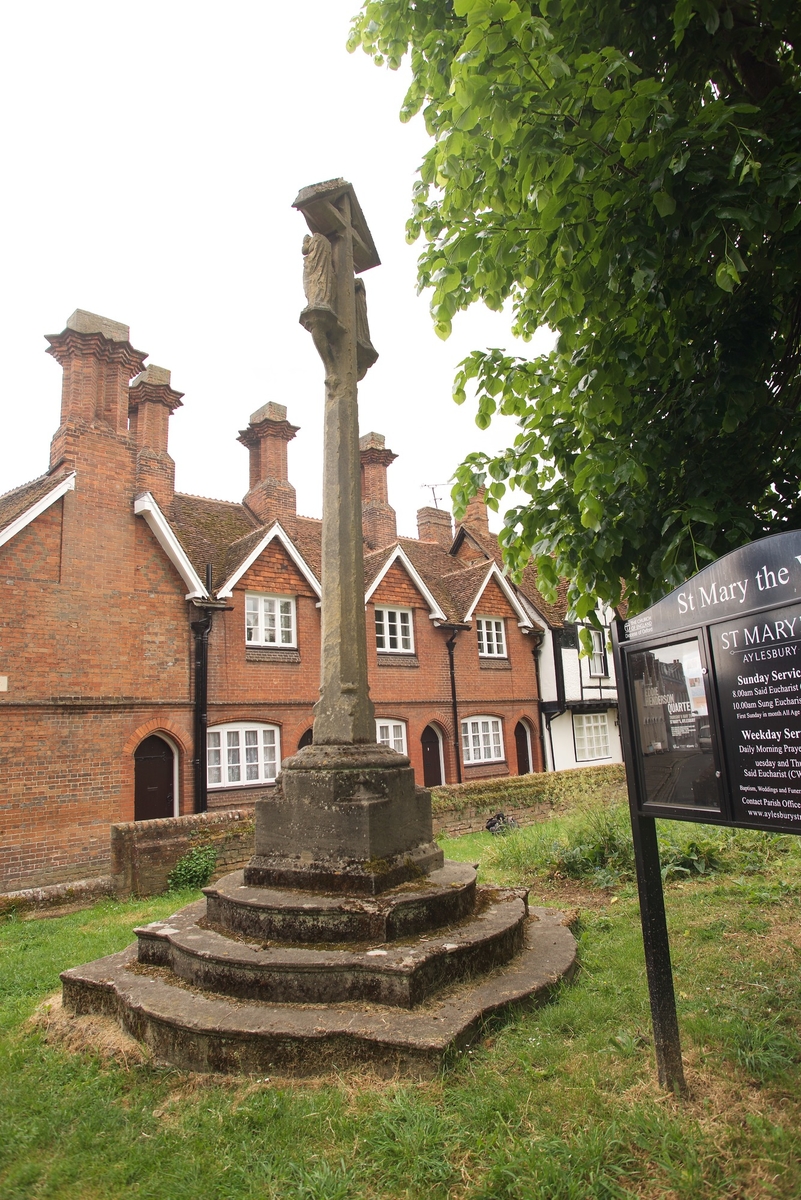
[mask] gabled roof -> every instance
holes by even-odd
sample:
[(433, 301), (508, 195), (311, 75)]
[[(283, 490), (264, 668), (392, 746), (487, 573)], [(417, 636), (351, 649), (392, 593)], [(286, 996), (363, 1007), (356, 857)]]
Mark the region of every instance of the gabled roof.
[(517, 594), (494, 561), (487, 572), (486, 577), (476, 596), (474, 601), (465, 616), (465, 620), (472, 620), (482, 597), (490, 581), (494, 580), (500, 588), (518, 617), (519, 626), (526, 629), (531, 629), (534, 625), (529, 614), (521, 603)]
[(63, 470), (52, 475), (45, 475), (0, 496), (0, 546), (6, 543), (67, 492), (75, 489), (76, 471)]
[(171, 524), (200, 578), (205, 578), (207, 564), (211, 564), (214, 582), (225, 579), (229, 573), (229, 556), (231, 546), (261, 528), (247, 508), (242, 504), (176, 493), (167, 515)]
[(218, 599), (226, 599), (230, 597), (235, 586), (250, 567), (273, 540), (279, 541), (319, 598), (321, 591), (321, 584), (301, 553), (279, 522), (275, 522), (266, 532), (262, 529), (250, 534), (230, 548), (232, 557), (238, 560), (235, 567), (227, 577), (222, 587), (217, 590)]
[(134, 511), (136, 515), (142, 516), (189, 590), (185, 598), (189, 600), (194, 599), (209, 599), (209, 593), (195, 570), (180, 541), (150, 492), (145, 492), (134, 500)]
[[(555, 602), (546, 601), (537, 585), (537, 569), (532, 563), (525, 568), (517, 589), (533, 609), (536, 615), (542, 619), (552, 628), (563, 627), (568, 607), (567, 600), (568, 580), (561, 578), (557, 588), (557, 598)], [(482, 536), (481, 532), (472, 527), (461, 525), (457, 530), (451, 551), (455, 555), (466, 540), (478, 551), (484, 554), (487, 560), (493, 560), (502, 570), (503, 566), (503, 556), (497, 539), (487, 539)]]
[[(440, 623), (447, 621), (447, 617), (430, 589), (400, 544), (394, 546), (365, 557), (365, 569), (366, 585), (365, 604), (369, 601), (393, 564), (400, 563), (406, 571), (417, 589), (429, 605), (429, 618)], [(368, 585), (368, 574), (372, 579)]]

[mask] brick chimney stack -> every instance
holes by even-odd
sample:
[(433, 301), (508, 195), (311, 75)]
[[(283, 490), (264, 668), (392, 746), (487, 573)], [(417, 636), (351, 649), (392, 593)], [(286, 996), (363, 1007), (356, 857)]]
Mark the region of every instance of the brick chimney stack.
[(287, 445), (295, 436), (299, 428), (288, 424), (286, 407), (269, 401), (251, 415), (248, 427), (239, 434), (238, 440), (248, 448), (250, 457), (250, 487), (243, 501), (264, 525), (278, 520), (290, 535), (294, 535), (296, 522), (296, 492), (288, 480), (287, 457)]
[(130, 380), (141, 372), (146, 354), (136, 350), (130, 344), (128, 326), (78, 308), (68, 319), (64, 331), (57, 335), (47, 335), (46, 339), (50, 344), (48, 351), (63, 368), (61, 420), (51, 445), (50, 470), (60, 466), (74, 466), (80, 457), (78, 437), (91, 429), (96, 434), (128, 438), (128, 396)]
[(167, 509), (172, 502), (175, 488), (175, 464), (168, 452), (168, 431), (169, 417), (176, 408), (182, 406), (182, 394), (170, 387), (171, 374), (167, 369), (149, 364), (129, 388), (129, 431), (136, 444), (136, 492), (150, 491), (162, 509)]
[(462, 523), (471, 527), (474, 532), (488, 540), (492, 538), (489, 528), (488, 517), (488, 512), (485, 501), (486, 489), (482, 487), (478, 489), (476, 494), (469, 503)]
[(453, 531), (451, 515), (448, 510), (431, 507), (422, 507), (417, 513), (418, 536), (420, 540), (437, 542), (447, 550), (451, 547), (453, 540)]
[(386, 448), (384, 436), (371, 431), (359, 439), (361, 470), (362, 508), (363, 539), (369, 549), (378, 549), (394, 543), (397, 539), (396, 512), (388, 503), (387, 468), (398, 456)]

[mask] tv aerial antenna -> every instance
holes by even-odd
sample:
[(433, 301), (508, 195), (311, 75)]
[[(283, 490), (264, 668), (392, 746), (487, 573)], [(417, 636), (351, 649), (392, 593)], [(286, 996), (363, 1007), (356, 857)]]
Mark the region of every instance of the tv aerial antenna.
[(439, 488), (443, 488), (447, 487), (447, 483), (438, 483), (432, 484), (429, 483), (420, 485), (422, 488), (431, 490), (435, 508), (439, 509), (440, 506), (438, 500), (436, 489)]

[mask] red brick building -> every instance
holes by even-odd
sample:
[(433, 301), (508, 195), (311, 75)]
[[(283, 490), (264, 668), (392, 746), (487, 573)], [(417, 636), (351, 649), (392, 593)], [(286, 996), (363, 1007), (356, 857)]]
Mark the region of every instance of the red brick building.
[[(271, 785), (283, 759), (309, 740), (319, 681), (320, 522), (297, 515), (294, 489), (287, 476), (287, 444), (297, 432), (277, 403), (259, 409), (239, 437), (250, 456), (249, 488), (241, 504), (176, 494), (168, 442), (168, 420), (182, 402), (165, 369), (144, 365), (145, 354), (132, 348), (127, 327), (78, 309), (63, 332), (47, 339), (63, 371), (62, 409), (47, 474), (0, 497), (0, 574), (5, 590), (0, 622), (0, 846), (0, 891), (102, 874), (108, 868), (110, 823), (246, 804)], [(409, 754), (420, 784), (544, 769), (535, 653), (542, 631), (524, 597), (502, 577), (483, 504), (475, 502), (455, 537), (449, 514), (433, 507), (419, 510), (417, 539), (398, 538), (387, 489), (387, 469), (395, 457), (377, 434), (361, 438), (366, 604), (371, 696), (376, 708), (377, 738)], [(197, 759), (205, 735), (206, 762)]]

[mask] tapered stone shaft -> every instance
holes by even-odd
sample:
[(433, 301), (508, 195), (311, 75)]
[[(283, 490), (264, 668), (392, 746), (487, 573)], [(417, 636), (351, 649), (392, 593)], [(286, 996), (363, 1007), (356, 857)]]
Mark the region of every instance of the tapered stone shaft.
[(326, 379), (323, 489), (321, 698), (315, 707), (314, 744), (375, 743), (374, 709), (368, 692), (366, 636), (364, 617), (364, 576), (361, 528), (361, 494), (358, 431), (356, 329), (350, 199), (347, 194), (340, 199), (344, 228), (331, 242), (336, 283), (336, 311), (342, 330), (334, 340), (334, 364)]

